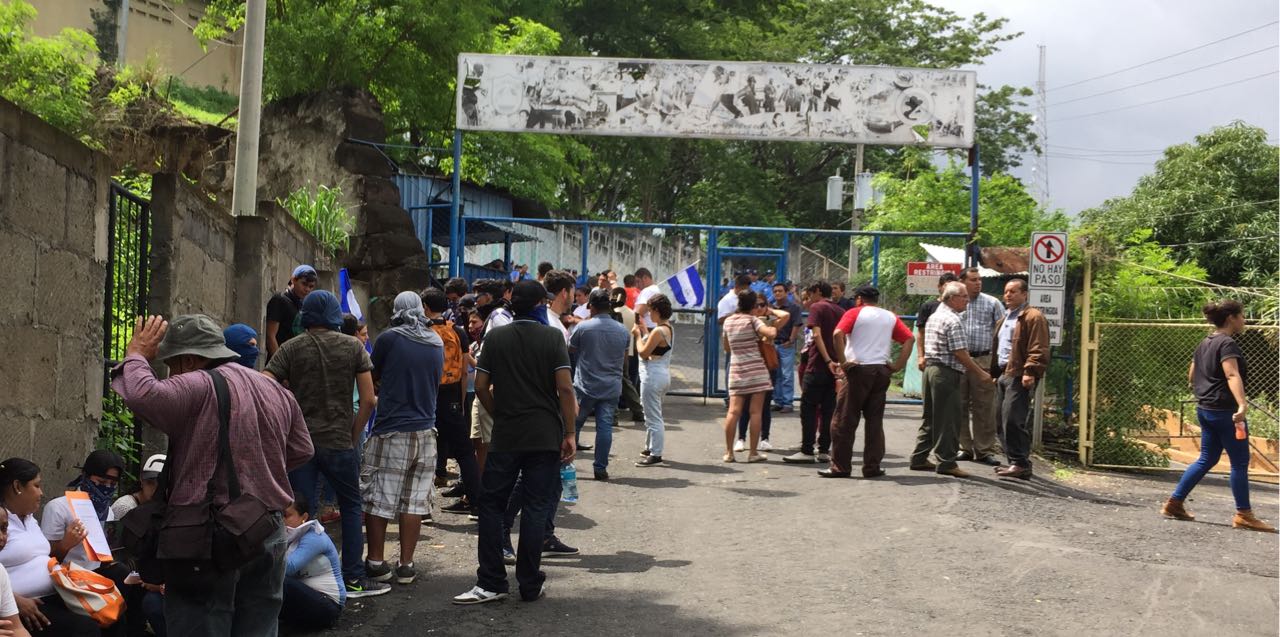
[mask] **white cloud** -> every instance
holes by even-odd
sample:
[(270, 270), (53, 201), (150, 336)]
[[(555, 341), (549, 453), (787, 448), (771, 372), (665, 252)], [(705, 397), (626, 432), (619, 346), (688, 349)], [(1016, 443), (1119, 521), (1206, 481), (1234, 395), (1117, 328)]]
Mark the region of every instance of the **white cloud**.
[[(980, 12), (1009, 19), (1008, 30), (1025, 33), (977, 68), (981, 83), (994, 86), (1005, 84), (1034, 87), (1038, 68), (1038, 44), (1046, 44), (1049, 115), (1049, 166), (1051, 205), (1075, 213), (1113, 197), (1127, 195), (1142, 175), (1150, 172), (1160, 155), (1101, 153), (1097, 150), (1151, 150), (1186, 142), (1214, 127), (1240, 120), (1266, 129), (1274, 141), (1280, 128), (1280, 76), (1275, 75), (1157, 104), (1076, 119), (1064, 118), (1156, 100), (1278, 70), (1280, 61), (1276, 48), (1210, 68), (1142, 86), (1059, 106), (1053, 104), (1170, 75), (1278, 44), (1279, 26), (1273, 25), (1193, 52), (1110, 77), (1058, 89), (1054, 88), (1179, 52), (1280, 19), (1280, 5), (1270, 0), (1223, 0), (1209, 3), (1186, 0), (1080, 0), (1076, 2), (1019, 0), (933, 0), (937, 4), (965, 16)], [(1030, 184), (1033, 156), (1015, 174)]]

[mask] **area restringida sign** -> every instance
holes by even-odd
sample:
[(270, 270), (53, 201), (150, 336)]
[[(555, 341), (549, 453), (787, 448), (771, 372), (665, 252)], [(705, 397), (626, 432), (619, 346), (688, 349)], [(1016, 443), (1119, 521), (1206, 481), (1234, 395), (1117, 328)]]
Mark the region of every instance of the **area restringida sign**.
[(486, 55), (466, 53), (458, 57), (457, 128), (464, 130), (629, 136), (782, 140), (967, 148), (973, 146), (976, 75), (971, 71), (859, 66), (566, 57)]

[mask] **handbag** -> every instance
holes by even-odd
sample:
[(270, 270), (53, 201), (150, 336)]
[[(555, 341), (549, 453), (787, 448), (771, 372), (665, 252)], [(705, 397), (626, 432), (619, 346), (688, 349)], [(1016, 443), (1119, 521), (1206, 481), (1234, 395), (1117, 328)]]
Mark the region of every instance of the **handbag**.
[(756, 330), (758, 347), (766, 367), (770, 372), (779, 369), (780, 363), (778, 352), (771, 341), (761, 340), (759, 336), (758, 330)]
[[(236, 569), (264, 553), (265, 543), (280, 523), (264, 503), (254, 495), (241, 492), (229, 441), (230, 399), (225, 379), (215, 370), (206, 370), (214, 384), (219, 413), (218, 456), (213, 473), (208, 481), (204, 501), (183, 505), (167, 505), (159, 521), (155, 552), (157, 558), (162, 561), (166, 586), (189, 592), (198, 592), (209, 588), (217, 574)], [(225, 472), (229, 502), (221, 506), (214, 503), (214, 483), (220, 472)]]
[(56, 558), (50, 558), (48, 564), (49, 571), (55, 589), (67, 608), (74, 613), (88, 617), (104, 628), (115, 624), (121, 617), (125, 608), (124, 598), (111, 579), (70, 562), (60, 564)]

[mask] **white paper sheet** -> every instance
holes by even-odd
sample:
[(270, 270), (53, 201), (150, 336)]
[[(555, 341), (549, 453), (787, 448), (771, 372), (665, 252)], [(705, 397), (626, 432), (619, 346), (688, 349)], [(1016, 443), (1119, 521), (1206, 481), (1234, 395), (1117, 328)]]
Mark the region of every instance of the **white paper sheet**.
[(108, 540), (91, 501), (87, 498), (75, 497), (68, 497), (67, 500), (76, 518), (82, 522), (87, 532), (86, 542), (94, 553), (98, 555), (100, 561), (112, 561), (111, 553)]

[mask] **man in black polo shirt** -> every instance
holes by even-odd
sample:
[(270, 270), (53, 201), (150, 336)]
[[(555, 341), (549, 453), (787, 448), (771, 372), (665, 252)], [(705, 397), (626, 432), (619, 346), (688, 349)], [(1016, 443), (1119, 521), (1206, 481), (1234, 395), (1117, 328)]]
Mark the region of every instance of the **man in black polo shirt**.
[(266, 324), (265, 331), (268, 361), (283, 344), (298, 333), (295, 322), (301, 310), (303, 299), (316, 287), (317, 277), (316, 271), (312, 266), (303, 264), (296, 267), (293, 271), (288, 288), (272, 296), (266, 307)]
[(493, 417), (493, 432), (481, 480), (479, 503), (478, 569), (476, 586), (452, 599), (455, 604), (477, 604), (505, 598), (509, 589), (503, 558), (503, 515), (518, 476), (522, 485), (522, 505), (516, 571), (520, 595), (527, 602), (542, 597), (545, 575), (539, 568), (547, 527), (548, 512), (558, 499), (561, 465), (574, 459), (574, 423), (577, 411), (568, 353), (562, 332), (538, 322), (533, 315), (547, 295), (544, 286), (536, 281), (526, 280), (515, 284), (510, 304), (515, 320), (486, 334), (475, 381), (477, 398)]

